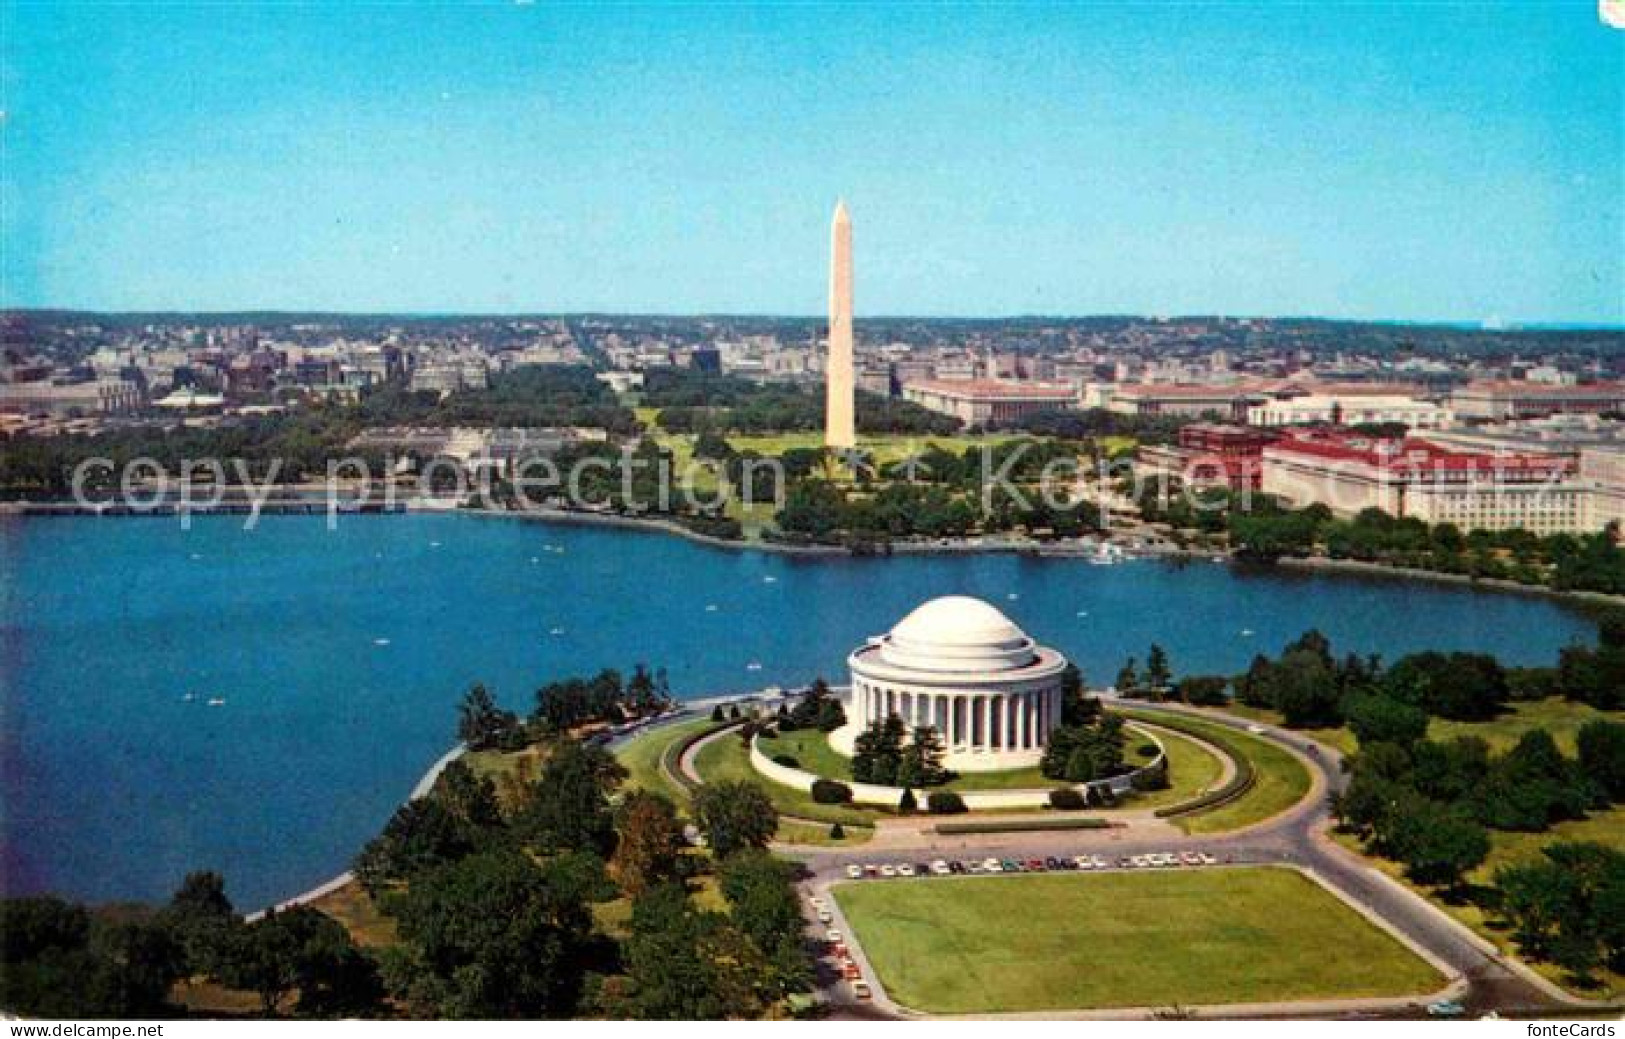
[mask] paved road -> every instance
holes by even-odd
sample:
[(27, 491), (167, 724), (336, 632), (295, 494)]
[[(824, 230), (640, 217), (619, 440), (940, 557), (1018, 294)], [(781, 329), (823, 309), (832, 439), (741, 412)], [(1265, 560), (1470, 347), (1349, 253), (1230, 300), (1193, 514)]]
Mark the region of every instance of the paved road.
[[(829, 883), (846, 878), (847, 863), (915, 861), (938, 858), (1045, 857), (1053, 854), (1098, 853), (1111, 859), (1156, 851), (1204, 850), (1228, 863), (1283, 863), (1305, 868), (1465, 984), (1462, 1000), (1470, 1011), (1549, 1011), (1567, 1003), (1560, 991), (1510, 964), (1476, 936), (1435, 907), (1325, 837), (1330, 824), (1329, 795), (1343, 787), (1342, 758), (1337, 751), (1289, 731), (1265, 725), (1260, 735), (1292, 750), (1310, 769), (1316, 783), (1307, 799), (1277, 817), (1229, 835), (1192, 836), (1136, 827), (1105, 831), (1083, 831), (946, 837), (917, 829), (918, 843), (907, 848), (796, 850), (810, 871), (805, 890), (827, 895)], [(845, 986), (832, 983), (824, 990), (836, 1016), (889, 1016), (883, 997), (871, 1005), (855, 1004)], [(1135, 709), (1182, 713), (1241, 730), (1257, 730), (1252, 722), (1211, 711), (1136, 702)], [(1270, 1016), (1303, 1016), (1303, 1007), (1281, 1004)], [(1417, 1016), (1420, 1006), (1382, 1012), (1385, 1017)], [(852, 948), (868, 979), (875, 977), (856, 945)]]

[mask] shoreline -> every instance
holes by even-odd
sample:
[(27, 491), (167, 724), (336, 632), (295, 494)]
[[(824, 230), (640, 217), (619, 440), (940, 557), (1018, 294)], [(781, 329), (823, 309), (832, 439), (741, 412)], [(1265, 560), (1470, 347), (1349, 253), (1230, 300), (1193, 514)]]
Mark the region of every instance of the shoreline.
[[(560, 509), (502, 510), (454, 505), (418, 499), (400, 502), (390, 509), (340, 510), (340, 516), (423, 514), (452, 514), (576, 526), (591, 526), (678, 537), (695, 544), (733, 552), (757, 552), (813, 559), (881, 559), (893, 556), (1022, 555), (1045, 559), (1085, 559), (1092, 553), (1073, 542), (950, 540), (931, 542), (891, 542), (874, 552), (862, 552), (840, 545), (790, 544), (758, 539), (727, 539), (695, 531), (672, 519)], [(1203, 561), (1221, 555), (1224, 565), (1244, 565), (1263, 572), (1273, 567), (1308, 573), (1332, 573), (1445, 583), (1480, 591), (1534, 595), (1584, 606), (1625, 606), (1625, 595), (1578, 589), (1560, 589), (1497, 578), (1483, 578), (1352, 559), (1335, 559), (1323, 556), (1283, 557), (1270, 562), (1243, 560), (1229, 553), (1173, 547), (1139, 547), (1123, 561), (1142, 559), (1162, 561)], [(80, 511), (69, 502), (0, 502), (0, 517), (37, 518), (172, 518), (179, 514), (173, 509), (135, 512), (97, 513)], [(326, 515), (326, 507), (312, 508), (304, 503), (282, 508), (268, 502), (261, 514)], [(247, 508), (195, 509), (196, 515), (241, 515)]]

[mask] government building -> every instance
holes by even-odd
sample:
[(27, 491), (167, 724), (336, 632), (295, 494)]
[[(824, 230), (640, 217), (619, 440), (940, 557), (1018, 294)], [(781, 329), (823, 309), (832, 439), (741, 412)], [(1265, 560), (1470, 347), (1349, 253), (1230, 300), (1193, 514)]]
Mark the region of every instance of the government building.
[(1050, 732), (1060, 723), (1062, 673), (1068, 661), (1056, 650), (1037, 644), (994, 606), (972, 597), (952, 596), (928, 600), (896, 624), (887, 634), (874, 636), (848, 656), (852, 687), (845, 706), (849, 723), (832, 735), (832, 746), (850, 756), (857, 736), (871, 724), (897, 714), (910, 727), (933, 725), (946, 745), (945, 767), (960, 772), (1004, 770), (1037, 765)]

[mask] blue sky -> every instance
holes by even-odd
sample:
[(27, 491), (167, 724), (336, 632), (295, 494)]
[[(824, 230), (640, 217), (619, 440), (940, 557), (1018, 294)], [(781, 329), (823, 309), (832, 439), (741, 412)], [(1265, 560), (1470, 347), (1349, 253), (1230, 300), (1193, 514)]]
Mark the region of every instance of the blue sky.
[(788, 5), (777, 6), (72, 4), (1, 1), (0, 304), (122, 308), (819, 313), (824, 304), (828, 214), (839, 194), (854, 213), (858, 313), (941, 315), (1140, 313), (1308, 314), (1410, 320), (1625, 322), (1625, 34), (1599, 25), (1595, 3), (1354, 4)]

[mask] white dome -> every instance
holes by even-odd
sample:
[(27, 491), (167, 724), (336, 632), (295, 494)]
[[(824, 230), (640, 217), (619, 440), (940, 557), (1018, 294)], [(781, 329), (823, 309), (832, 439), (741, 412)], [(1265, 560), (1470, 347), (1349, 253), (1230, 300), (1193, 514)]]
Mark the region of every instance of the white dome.
[(1013, 670), (1033, 664), (1038, 655), (1033, 641), (992, 604), (966, 596), (948, 596), (928, 601), (914, 610), (880, 640), (879, 657), (893, 666), (936, 672), (980, 672)]

